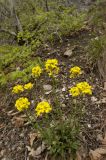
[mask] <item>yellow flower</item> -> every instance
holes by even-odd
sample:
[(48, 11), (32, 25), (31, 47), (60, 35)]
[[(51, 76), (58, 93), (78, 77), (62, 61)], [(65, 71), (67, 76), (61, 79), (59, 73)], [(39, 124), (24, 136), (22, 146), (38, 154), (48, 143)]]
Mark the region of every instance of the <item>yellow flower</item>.
[(36, 78), (40, 76), (42, 72), (42, 70), (40, 66), (34, 66), (36, 67), (32, 68), (32, 76)]
[(76, 97), (80, 95), (80, 92), (78, 88), (76, 87), (72, 87), (72, 89), (71, 87), (69, 91), (72, 96), (72, 97)]
[(37, 115), (38, 116), (39, 116), (44, 113), (49, 113), (52, 109), (52, 108), (48, 102), (44, 101), (43, 101), (39, 103), (38, 104), (35, 110)]
[(12, 92), (13, 93), (17, 94), (23, 92), (24, 90), (24, 89), (23, 85), (17, 85), (13, 87)]
[(69, 72), (70, 72), (71, 76), (70, 74), (70, 78), (74, 78), (79, 75), (81, 74), (81, 68), (77, 66), (73, 67), (72, 67)]
[(33, 88), (33, 84), (32, 83), (28, 83), (24, 85), (24, 89), (29, 90), (27, 89), (32, 89)]
[(53, 76), (58, 74), (59, 70), (58, 64), (58, 60), (56, 59), (48, 59), (45, 64), (45, 68), (49, 75), (49, 76)]
[(22, 111), (29, 108), (30, 104), (29, 100), (27, 99), (29, 98), (20, 97), (22, 98), (17, 99), (15, 105), (15, 107), (18, 109), (16, 110)]
[(82, 82), (78, 83), (75, 87), (72, 87), (69, 91), (73, 97), (81, 95), (86, 95), (87, 94), (91, 95), (92, 93), (92, 86), (91, 86), (86, 82)]
[(76, 85), (79, 90), (84, 94), (90, 94), (91, 96), (92, 92), (92, 86), (91, 86), (86, 82), (81, 82)]

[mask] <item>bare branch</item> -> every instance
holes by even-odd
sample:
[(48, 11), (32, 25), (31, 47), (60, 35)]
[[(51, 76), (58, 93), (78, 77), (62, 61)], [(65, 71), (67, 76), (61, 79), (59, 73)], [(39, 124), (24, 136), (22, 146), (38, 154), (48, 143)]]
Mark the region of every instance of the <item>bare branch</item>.
[(21, 23), (16, 13), (15, 9), (14, 8), (14, 15), (16, 20), (18, 31), (18, 32), (22, 32), (23, 30)]
[(16, 33), (5, 29), (0, 28), (0, 32), (4, 32), (11, 35), (16, 37), (18, 35)]

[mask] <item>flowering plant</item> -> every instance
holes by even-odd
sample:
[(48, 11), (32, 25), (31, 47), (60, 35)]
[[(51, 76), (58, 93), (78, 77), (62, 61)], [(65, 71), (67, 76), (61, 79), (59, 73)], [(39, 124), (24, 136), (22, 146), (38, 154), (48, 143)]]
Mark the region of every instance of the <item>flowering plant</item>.
[(32, 68), (32, 76), (36, 78), (40, 77), (40, 76), (42, 72), (42, 70), (40, 66), (39, 65)]
[(56, 59), (48, 59), (45, 63), (45, 68), (47, 72), (49, 75), (50, 76), (54, 76), (58, 74), (59, 73), (58, 60)]
[(45, 113), (49, 113), (52, 109), (52, 108), (48, 102), (44, 101), (43, 101), (39, 103), (38, 104), (35, 110), (37, 115), (38, 116), (39, 116)]
[(75, 66), (69, 69), (71, 70), (69, 71), (70, 73), (70, 78), (74, 78), (81, 74), (81, 68), (77, 66)]
[[(57, 160), (58, 159), (58, 155), (64, 159), (68, 158), (67, 157), (70, 153), (74, 154), (76, 151), (78, 147), (78, 140), (77, 138), (79, 134), (80, 130), (80, 119), (81, 119), (83, 115), (83, 111), (85, 106), (83, 106), (84, 102), (82, 97), (86, 95), (91, 95), (92, 93), (92, 87), (89, 83), (85, 81), (83, 82), (79, 82), (68, 90), (71, 95), (71, 97), (69, 97), (68, 102), (66, 108), (66, 112), (63, 112), (64, 108), (62, 108), (62, 102), (65, 98), (61, 99), (59, 94), (57, 94), (58, 87), (57, 82), (55, 76), (60, 73), (59, 72), (60, 68), (59, 67), (58, 60), (56, 59), (48, 59), (45, 63), (45, 69), (49, 76), (51, 77), (50, 80), (52, 83), (53, 87), (52, 91), (51, 96), (46, 96), (46, 98), (41, 86), (42, 82), (39, 77), (39, 83), (36, 83), (36, 88), (35, 88), (36, 94), (43, 93), (43, 99), (42, 101), (41, 95), (36, 96), (36, 104), (34, 109), (34, 113), (32, 115), (32, 110), (30, 110), (31, 103), (29, 102), (28, 98), (24, 97), (21, 97), (16, 100), (15, 107), (20, 111), (22, 111), (27, 110), (28, 116), (34, 118), (30, 118), (30, 119), (36, 128), (37, 131), (40, 132), (41, 138), (48, 145), (50, 152), (54, 157), (55, 155)], [(24, 85), (18, 85), (13, 88), (12, 92), (15, 93), (23, 92), (24, 90), (28, 90), (34, 87), (32, 83), (29, 82), (23, 86)], [(39, 65), (33, 68), (32, 69), (32, 75), (35, 81), (37, 81), (37, 79), (41, 74), (43, 72), (42, 68)], [(77, 66), (76, 66), (70, 69), (70, 78), (74, 78), (78, 76), (82, 73), (81, 68)], [(69, 87), (67, 85), (67, 92)], [(69, 113), (68, 115), (67, 113), (67, 108)], [(50, 99), (50, 104), (48, 99), (48, 98)], [(37, 87), (38, 90), (36, 90)]]
[(29, 90), (33, 88), (33, 84), (31, 82), (29, 83), (28, 83), (24, 85), (24, 89)]
[(70, 91), (70, 94), (74, 97), (81, 95), (88, 95), (86, 94), (91, 95), (92, 93), (92, 86), (91, 86), (86, 82), (79, 82), (81, 83), (77, 83), (75, 87), (70, 88), (69, 93)]
[(16, 94), (20, 93), (24, 91), (24, 89), (23, 85), (17, 85), (13, 87), (12, 92), (12, 93)]
[(18, 109), (16, 110), (22, 111), (28, 109), (30, 105), (30, 103), (28, 99), (29, 98), (20, 97), (22, 98), (17, 99), (15, 105), (15, 107)]

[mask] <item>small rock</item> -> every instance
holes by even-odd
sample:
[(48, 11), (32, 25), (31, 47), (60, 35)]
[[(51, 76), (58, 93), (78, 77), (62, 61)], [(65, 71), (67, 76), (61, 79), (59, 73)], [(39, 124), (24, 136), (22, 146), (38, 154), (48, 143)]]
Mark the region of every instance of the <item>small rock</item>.
[(91, 100), (92, 102), (96, 102), (97, 100), (97, 98), (93, 96), (92, 95)]
[(62, 94), (60, 94), (60, 96), (63, 100), (64, 99), (64, 95)]
[(71, 57), (73, 54), (73, 49), (68, 49), (70, 50), (67, 50), (64, 54), (65, 57)]
[(62, 91), (65, 92), (66, 90), (65, 86), (64, 88), (63, 86)]
[(36, 101), (32, 100), (31, 101), (32, 106), (35, 106), (35, 102)]
[(60, 90), (60, 89), (56, 89), (56, 93), (62, 92)]
[(24, 137), (24, 133), (21, 133), (20, 136), (22, 139)]
[(45, 95), (49, 95), (52, 91), (47, 91), (49, 92), (45, 92)]
[(99, 37), (96, 37), (93, 39), (98, 40), (99, 40)]
[(19, 67), (17, 67), (16, 70), (20, 71), (22, 69)]
[(52, 86), (50, 85), (43, 85), (43, 87), (45, 91), (49, 91), (52, 90)]
[(63, 109), (64, 108), (67, 106), (64, 104), (61, 105)]
[(91, 124), (88, 124), (88, 128), (91, 128)]

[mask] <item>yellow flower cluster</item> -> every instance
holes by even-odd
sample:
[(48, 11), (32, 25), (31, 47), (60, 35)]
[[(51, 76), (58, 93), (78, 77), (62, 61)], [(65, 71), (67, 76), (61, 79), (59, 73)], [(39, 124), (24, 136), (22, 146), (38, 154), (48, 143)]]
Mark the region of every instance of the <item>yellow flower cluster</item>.
[(24, 89), (28, 90), (33, 88), (33, 84), (31, 82), (29, 83), (28, 83), (24, 85)]
[(69, 91), (72, 96), (75, 97), (80, 95), (80, 92), (78, 88), (76, 87), (72, 87)]
[(40, 66), (39, 65), (32, 68), (32, 76), (36, 78), (40, 76), (42, 72), (42, 70)]
[(92, 86), (91, 86), (86, 82), (81, 82), (76, 85), (77, 87), (80, 91), (81, 92), (84, 94), (88, 94), (91, 95), (92, 93)]
[(74, 78), (79, 75), (81, 74), (81, 68), (77, 66), (70, 68), (70, 72), (69, 70), (70, 74), (70, 78)]
[(33, 84), (31, 82), (24, 85), (25, 86), (21, 85), (17, 85), (13, 87), (12, 92), (12, 93), (16, 94), (20, 93), (24, 91), (24, 89), (29, 90), (27, 89), (32, 89), (33, 88)]
[(70, 94), (74, 97), (81, 95), (86, 95), (87, 94), (91, 95), (92, 93), (92, 86), (91, 86), (86, 82), (82, 82), (78, 83), (75, 87), (73, 87), (69, 90)]
[(22, 98), (17, 99), (15, 105), (15, 107), (18, 109), (16, 110), (22, 111), (29, 108), (30, 104), (29, 100), (27, 99), (29, 98), (20, 97)]
[(58, 74), (59, 70), (58, 64), (58, 60), (56, 59), (48, 59), (45, 64), (45, 68), (49, 75), (49, 76), (53, 76)]
[(24, 91), (24, 89), (23, 85), (17, 85), (13, 87), (12, 92), (12, 93), (16, 94), (20, 93)]
[(39, 103), (38, 104), (35, 110), (37, 115), (38, 116), (42, 115), (44, 113), (49, 113), (52, 109), (52, 108), (48, 102), (44, 101), (43, 101)]

